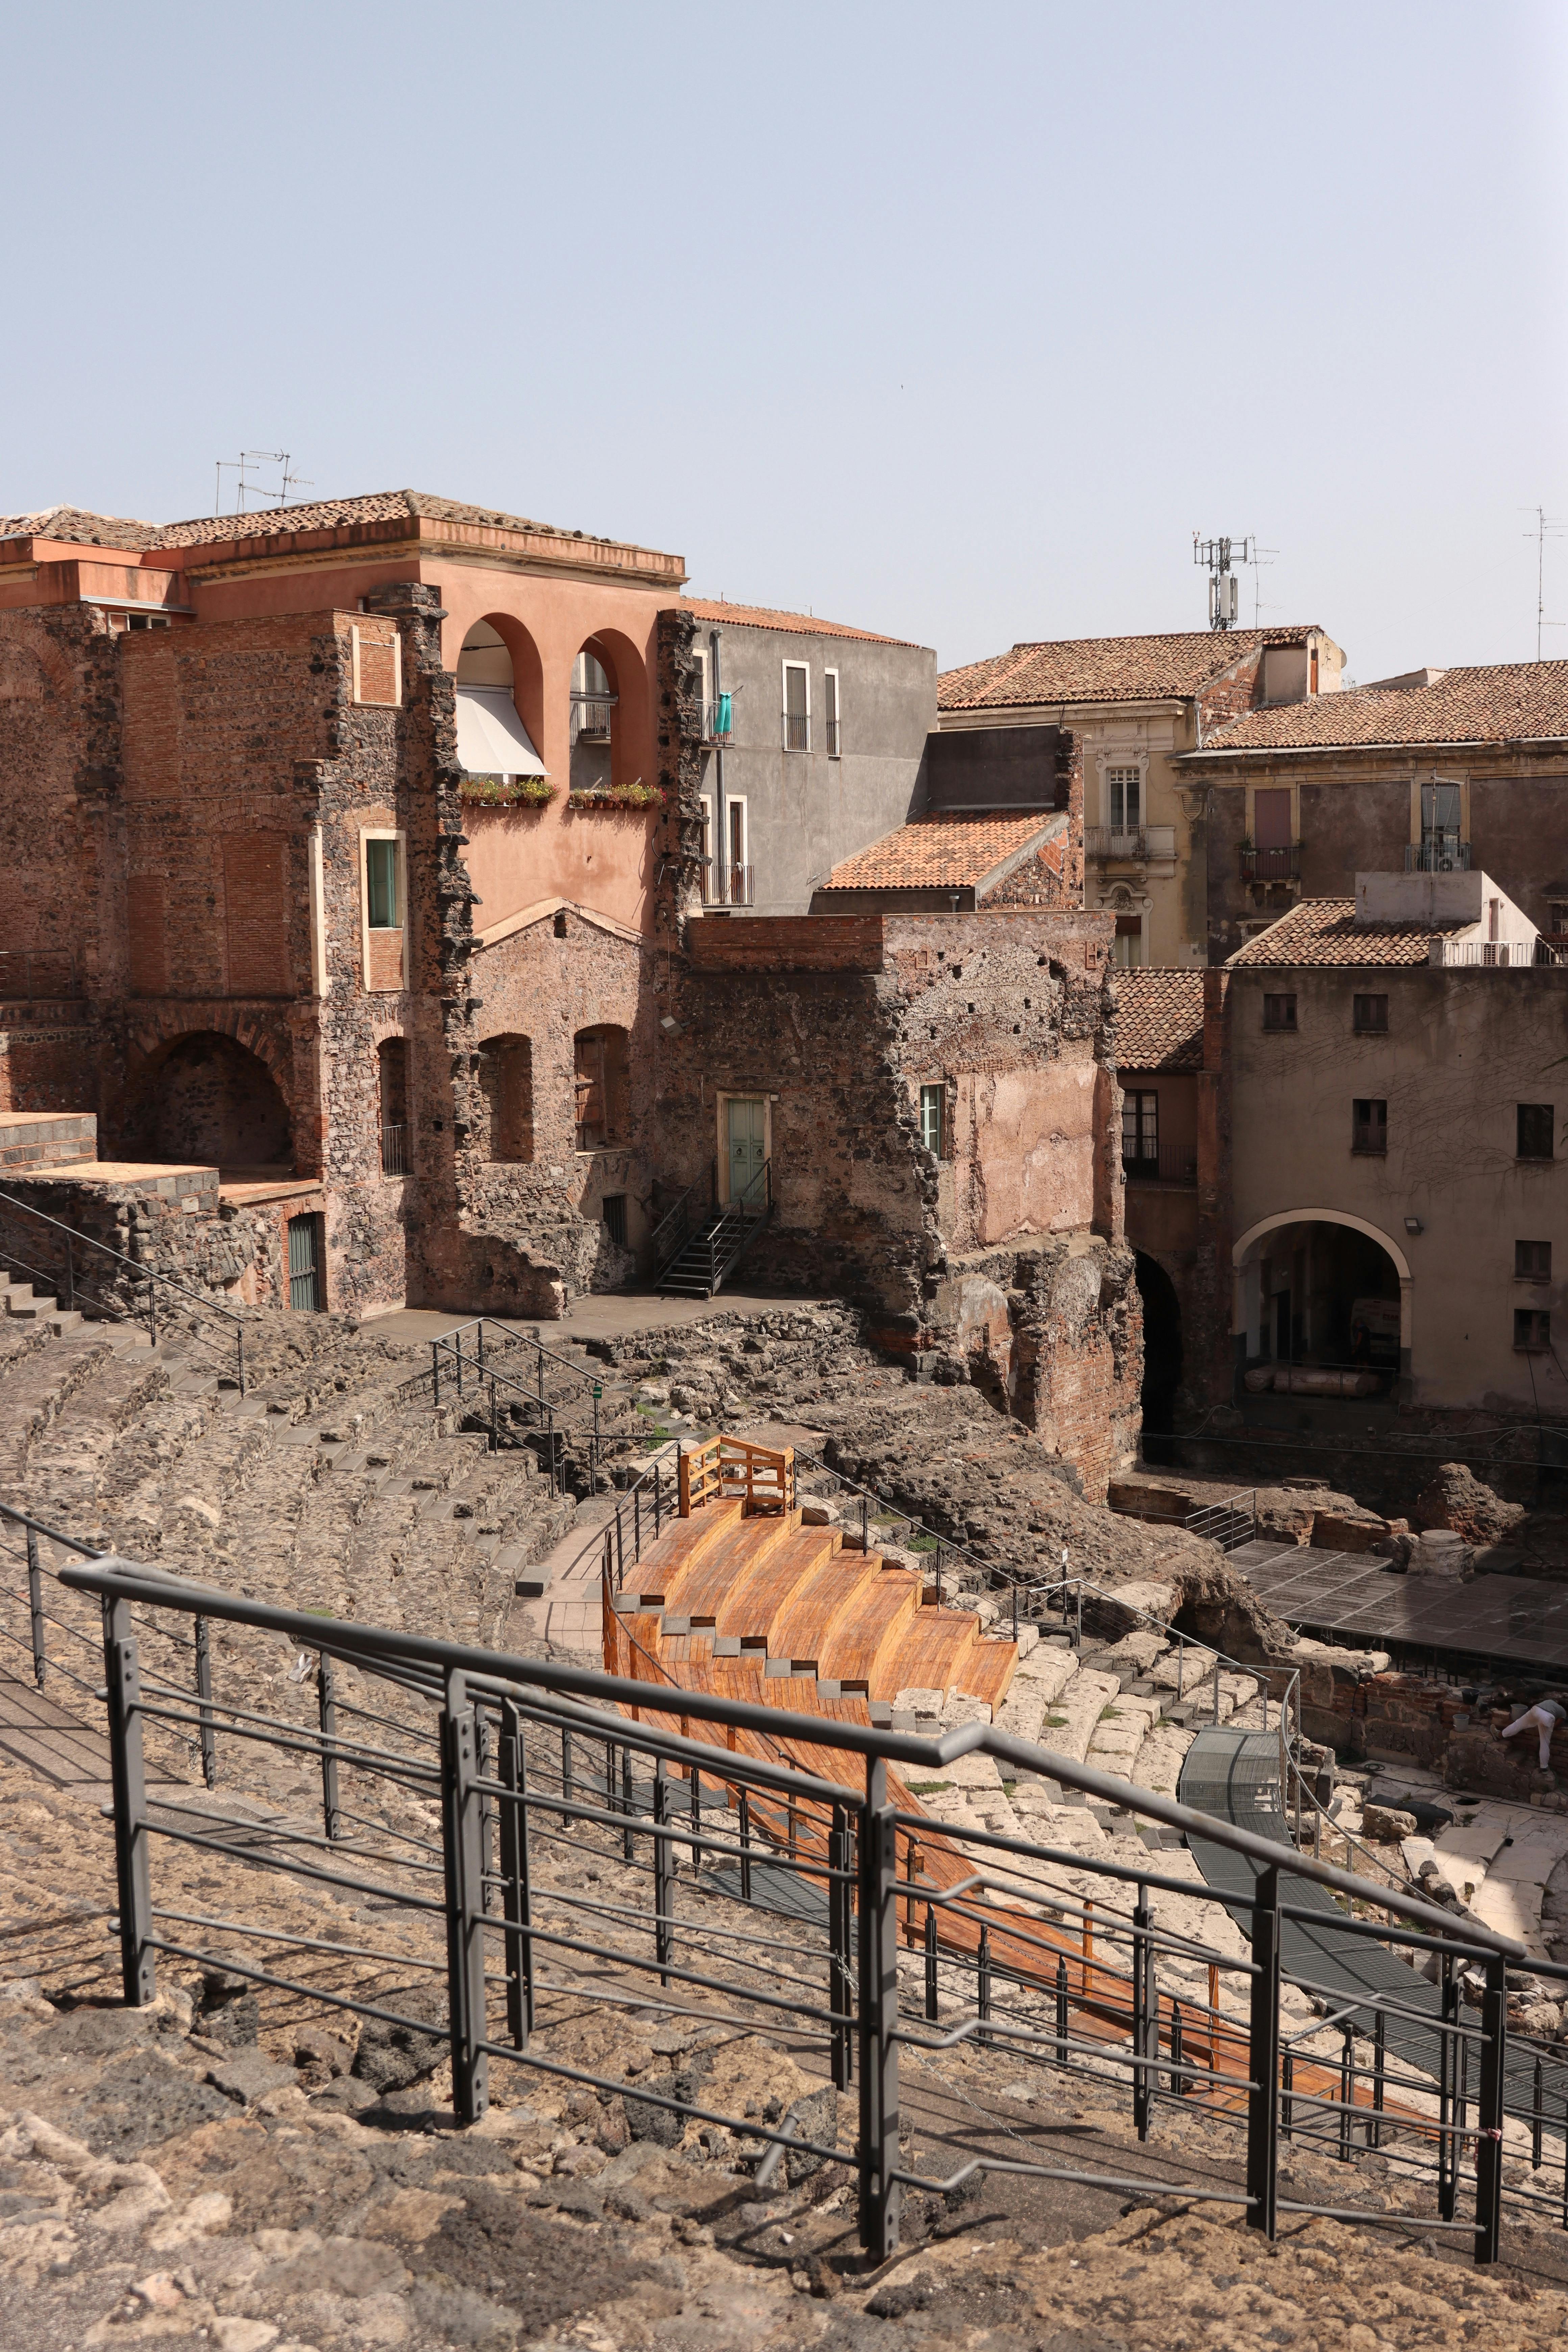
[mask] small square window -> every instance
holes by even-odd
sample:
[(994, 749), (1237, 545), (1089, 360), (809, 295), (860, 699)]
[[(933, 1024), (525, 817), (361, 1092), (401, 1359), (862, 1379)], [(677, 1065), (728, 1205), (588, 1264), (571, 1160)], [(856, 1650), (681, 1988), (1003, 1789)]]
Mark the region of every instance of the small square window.
[(1550, 1279), (1552, 1267), (1552, 1244), (1548, 1241), (1515, 1240), (1515, 1276), (1517, 1279), (1542, 1281)]
[(1521, 1160), (1549, 1160), (1553, 1158), (1554, 1105), (1521, 1103), (1517, 1107), (1517, 1157)]
[(1513, 1316), (1515, 1349), (1531, 1352), (1548, 1352), (1551, 1347), (1550, 1315), (1547, 1311), (1531, 1309), (1516, 1309)]
[(1358, 994), (1353, 998), (1353, 1028), (1357, 1034), (1386, 1034), (1388, 1027), (1388, 999), (1386, 994)]
[(940, 1085), (922, 1085), (921, 1091), (921, 1137), (923, 1147), (939, 1159), (942, 1155), (945, 1087)]
[(1295, 1031), (1297, 1027), (1297, 995), (1292, 993), (1265, 993), (1263, 1001), (1263, 1026), (1266, 1031)]
[(1387, 1152), (1387, 1100), (1377, 1098), (1354, 1098), (1352, 1109), (1352, 1151), (1381, 1156)]

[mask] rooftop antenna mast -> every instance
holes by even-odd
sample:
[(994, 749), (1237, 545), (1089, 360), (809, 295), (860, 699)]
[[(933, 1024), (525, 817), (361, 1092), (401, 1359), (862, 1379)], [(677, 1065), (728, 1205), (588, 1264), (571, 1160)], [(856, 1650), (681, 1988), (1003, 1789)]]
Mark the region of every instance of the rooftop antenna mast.
[[(237, 474), (235, 513), (246, 513), (247, 494), (257, 495), (264, 505), (273, 507), (293, 503), (296, 488), (314, 487), (312, 483), (292, 472), (290, 452), (243, 450), (237, 459), (216, 461), (215, 516), (222, 512), (222, 477), (225, 470)], [(280, 488), (275, 492), (249, 478), (257, 467), (275, 465), (281, 468)]]
[(1226, 631), (1236, 625), (1239, 610), (1239, 586), (1232, 569), (1233, 560), (1238, 563), (1257, 562), (1256, 541), (1251, 535), (1237, 540), (1226, 535), (1205, 541), (1194, 531), (1193, 541), (1194, 563), (1209, 571), (1208, 597), (1209, 627), (1215, 631)]
[(1536, 660), (1542, 660), (1542, 635), (1545, 628), (1559, 628), (1568, 625), (1562, 622), (1549, 621), (1544, 618), (1544, 546), (1547, 539), (1563, 537), (1568, 530), (1568, 524), (1562, 520), (1547, 517), (1542, 508), (1524, 509), (1536, 516), (1536, 528), (1524, 535), (1536, 540), (1538, 552), (1537, 635)]

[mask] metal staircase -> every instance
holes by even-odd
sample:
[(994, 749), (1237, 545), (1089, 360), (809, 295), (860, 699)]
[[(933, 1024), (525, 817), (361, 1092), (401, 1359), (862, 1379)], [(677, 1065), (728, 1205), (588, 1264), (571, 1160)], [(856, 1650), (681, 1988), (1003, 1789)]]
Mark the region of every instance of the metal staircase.
[(654, 1235), (655, 1286), (660, 1295), (710, 1297), (717, 1294), (747, 1251), (753, 1245), (772, 1217), (771, 1161), (764, 1161), (742, 1192), (727, 1203), (701, 1205), (694, 1198), (702, 1189), (701, 1181), (690, 1187), (659, 1225)]

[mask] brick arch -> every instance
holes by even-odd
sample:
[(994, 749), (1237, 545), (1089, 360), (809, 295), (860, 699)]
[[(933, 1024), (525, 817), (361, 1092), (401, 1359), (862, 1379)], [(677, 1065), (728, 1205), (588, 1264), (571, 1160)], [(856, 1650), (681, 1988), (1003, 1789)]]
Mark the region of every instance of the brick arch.
[[(34, 699), (48, 694), (65, 697), (71, 693), (74, 681), (70, 660), (47, 632), (25, 623), (6, 630), (0, 641), (0, 699)], [(24, 664), (32, 664), (39, 675), (40, 683), (36, 693)]]
[(261, 1061), (289, 1102), (292, 1093), (290, 1059), (279, 1041), (247, 1012), (220, 1003), (210, 1004), (191, 1003), (138, 1014), (129, 1041), (146, 1063), (159, 1057), (161, 1048), (171, 1046), (185, 1037), (210, 1032), (228, 1036)]
[(226, 1007), (167, 1009), (139, 1021), (132, 1034), (123, 1121), (129, 1144), (141, 1156), (223, 1166), (294, 1167), (296, 1158), (296, 1111), (289, 1075), (277, 1041), (250, 1017)]

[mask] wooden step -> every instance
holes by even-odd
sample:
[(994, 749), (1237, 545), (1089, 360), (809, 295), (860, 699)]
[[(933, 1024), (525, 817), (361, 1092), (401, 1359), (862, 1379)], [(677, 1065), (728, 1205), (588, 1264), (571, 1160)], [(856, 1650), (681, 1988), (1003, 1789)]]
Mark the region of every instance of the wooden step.
[[(717, 1541), (703, 1549), (683, 1575), (674, 1594), (666, 1588), (666, 1612), (685, 1622), (679, 1630), (694, 1630), (703, 1625), (716, 1625), (719, 1614), (733, 1588), (752, 1574), (795, 1535), (799, 1522), (796, 1513), (729, 1520)], [(713, 1509), (729, 1506), (710, 1506), (693, 1518), (707, 1517)]]
[(921, 1606), (888, 1663), (893, 1692), (910, 1688), (937, 1689), (944, 1693), (954, 1686), (968, 1688), (963, 1678), (979, 1638), (981, 1622), (974, 1614), (931, 1606)]
[(1011, 1640), (990, 1639), (982, 1641), (963, 1659), (961, 1674), (954, 1678), (963, 1695), (991, 1703), (994, 1718), (1013, 1680), (1017, 1663), (1016, 1644)]
[(820, 1678), (866, 1689), (870, 1697), (891, 1696), (883, 1664), (893, 1654), (921, 1603), (921, 1579), (907, 1571), (883, 1569), (861, 1583), (835, 1619), (827, 1638), (818, 1651), (817, 1666)]
[(820, 1663), (833, 1633), (864, 1587), (881, 1574), (881, 1556), (840, 1549), (834, 1551), (807, 1577), (803, 1579), (775, 1619), (770, 1633), (770, 1654), (826, 1672)]
[(714, 1503), (689, 1518), (677, 1518), (651, 1548), (646, 1550), (633, 1572), (638, 1589), (655, 1606), (676, 1607), (681, 1583), (706, 1553), (741, 1521), (740, 1501), (726, 1500)]
[(794, 1592), (837, 1548), (837, 1531), (822, 1528), (797, 1528), (784, 1541), (760, 1553), (732, 1583), (715, 1616), (715, 1630), (720, 1635), (737, 1636), (745, 1643), (753, 1643), (771, 1653), (789, 1657), (794, 1653), (778, 1650), (771, 1636), (773, 1624), (788, 1604)]

